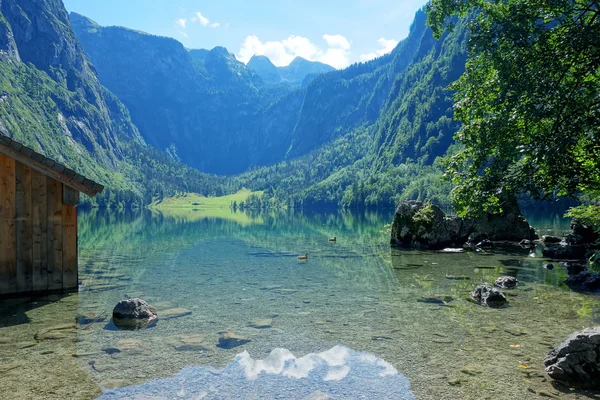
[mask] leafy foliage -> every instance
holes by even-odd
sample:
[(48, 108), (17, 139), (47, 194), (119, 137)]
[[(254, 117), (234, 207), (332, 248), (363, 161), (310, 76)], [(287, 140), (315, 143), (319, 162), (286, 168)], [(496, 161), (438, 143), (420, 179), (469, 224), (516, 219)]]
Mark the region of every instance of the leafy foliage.
[(456, 116), (463, 124), (456, 137), (463, 146), (446, 164), (455, 186), (453, 198), (459, 211), (464, 214), (497, 209), (500, 194), (526, 192), (536, 198), (547, 198), (556, 194), (574, 196), (583, 192), (593, 198), (600, 196), (600, 9), (596, 0), (469, 0), (462, 2), (451, 0), (432, 0), (428, 6), (429, 22), (438, 37), (453, 22), (448, 17), (474, 15), (469, 25), (471, 33), (470, 54), (465, 73), (452, 88), (456, 90)]

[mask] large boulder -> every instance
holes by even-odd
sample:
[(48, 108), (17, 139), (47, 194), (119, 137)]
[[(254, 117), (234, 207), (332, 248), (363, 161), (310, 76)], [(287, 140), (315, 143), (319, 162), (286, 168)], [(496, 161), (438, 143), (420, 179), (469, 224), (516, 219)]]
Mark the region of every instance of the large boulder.
[(117, 304), (113, 310), (113, 322), (119, 329), (139, 329), (150, 325), (156, 320), (157, 316), (156, 309), (143, 300), (138, 298), (134, 298), (121, 301)]
[(576, 332), (571, 335), (564, 341), (547, 355), (544, 361), (546, 371), (552, 379), (574, 386), (586, 388), (600, 388), (600, 327), (593, 327)]
[(594, 272), (585, 271), (578, 274), (569, 276), (565, 283), (568, 287), (575, 291), (584, 292), (600, 292), (600, 273)]
[(438, 206), (418, 201), (403, 201), (398, 205), (392, 225), (391, 238), (391, 244), (398, 247), (409, 248), (442, 248), (457, 245), (462, 245), (468, 237), (470, 232), (470, 227), (464, 226), (463, 221), (457, 217), (448, 217)]
[(413, 201), (403, 201), (399, 203), (393, 220), (391, 234), (391, 245), (403, 248), (439, 249), (446, 247), (459, 247), (465, 244), (469, 239), (474, 240), (499, 240), (520, 241), (524, 239), (531, 240), (536, 238), (535, 231), (527, 222), (520, 212), (515, 199), (505, 203), (502, 214), (494, 214), (486, 213), (476, 219), (464, 219), (454, 216), (448, 216), (438, 207), (427, 202)]
[(587, 250), (584, 246), (572, 245), (562, 243), (560, 244), (551, 245), (542, 249), (542, 255), (545, 257), (550, 258), (555, 260), (560, 259), (583, 259), (585, 256)]
[(578, 221), (577, 219), (573, 219), (570, 226), (573, 235), (579, 236), (584, 244), (593, 244), (600, 240), (600, 236), (598, 232), (594, 227), (586, 225)]

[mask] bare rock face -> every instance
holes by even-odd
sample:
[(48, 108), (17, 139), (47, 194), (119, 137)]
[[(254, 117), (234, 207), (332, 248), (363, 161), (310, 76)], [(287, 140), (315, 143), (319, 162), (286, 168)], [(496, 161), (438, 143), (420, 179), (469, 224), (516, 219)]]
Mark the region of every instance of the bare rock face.
[(145, 327), (151, 324), (156, 320), (157, 316), (156, 310), (145, 301), (138, 298), (134, 298), (121, 301), (117, 304), (113, 310), (113, 321), (116, 326), (121, 329), (137, 329)]
[(600, 388), (600, 326), (589, 328), (574, 333), (549, 353), (544, 360), (545, 370), (552, 379), (574, 386), (585, 388)]
[(481, 305), (487, 306), (491, 308), (499, 308), (505, 305), (507, 302), (506, 296), (498, 289), (486, 283), (478, 286), (476, 288), (471, 294), (471, 298), (476, 302)]
[(522, 215), (515, 200), (507, 200), (503, 206), (505, 211), (501, 214), (495, 215), (487, 213), (476, 219), (464, 219), (454, 216), (448, 216), (437, 206), (427, 203), (416, 201), (403, 201), (399, 203), (393, 220), (391, 234), (391, 245), (396, 247), (405, 248), (439, 249), (446, 247), (459, 247), (463, 245), (469, 240), (481, 240), (482, 247), (492, 247), (491, 240), (499, 240), (520, 241), (524, 239), (531, 240), (536, 238), (535, 232)]

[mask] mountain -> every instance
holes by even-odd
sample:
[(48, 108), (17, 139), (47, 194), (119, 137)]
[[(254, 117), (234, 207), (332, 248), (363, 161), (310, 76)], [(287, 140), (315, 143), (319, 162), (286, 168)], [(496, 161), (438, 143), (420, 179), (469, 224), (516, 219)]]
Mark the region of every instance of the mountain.
[(290, 89), (283, 86), (266, 84), (254, 71), (250, 70), (223, 47), (217, 47), (209, 51), (188, 51), (182, 44), (171, 38), (160, 37), (120, 27), (102, 27), (87, 18), (72, 12), (70, 16), (76, 34), (96, 68), (101, 82), (119, 97), (130, 111), (132, 119), (147, 143), (181, 161), (207, 172), (225, 174), (240, 172), (257, 163), (261, 155), (248, 150), (248, 143), (255, 134), (256, 116), (273, 101), (288, 93)]
[[(157, 194), (194, 187), (199, 191), (218, 190), (217, 180), (172, 161), (147, 145), (131, 120), (127, 109), (114, 94), (100, 84), (94, 67), (86, 56), (71, 27), (67, 13), (61, 0), (1, 0), (0, 5), (0, 116), (0, 132), (88, 176), (109, 187), (97, 201), (108, 203), (135, 202), (139, 204)], [(198, 179), (192, 184), (183, 180), (192, 176)]]
[(301, 57), (296, 57), (288, 66), (282, 67), (276, 67), (267, 57), (254, 55), (247, 64), (248, 69), (253, 70), (266, 82), (273, 83), (287, 83), (296, 86), (305, 85), (308, 83), (304, 80), (309, 76), (309, 81), (324, 73), (330, 72), (336, 69), (324, 63), (309, 61)]
[[(399, 199), (429, 199), (449, 207), (450, 184), (444, 181), (438, 159), (454, 148), (453, 136), (459, 126), (453, 119), (453, 93), (446, 88), (464, 72), (467, 55), (468, 32), (465, 20), (458, 20), (453, 33), (446, 33), (438, 40), (434, 39), (431, 30), (425, 26), (427, 15), (422, 11), (418, 11), (408, 36), (389, 54), (369, 62), (319, 76), (304, 89), (273, 106), (265, 120), (272, 124), (265, 130), (279, 129), (280, 135), (274, 134), (273, 139), (292, 131), (286, 139), (290, 142), (286, 161), (267, 167), (255, 168), (238, 177), (240, 184), (256, 190), (263, 190), (276, 201), (297, 206), (366, 207), (394, 206)], [(296, 118), (287, 119), (285, 107), (299, 107)]]

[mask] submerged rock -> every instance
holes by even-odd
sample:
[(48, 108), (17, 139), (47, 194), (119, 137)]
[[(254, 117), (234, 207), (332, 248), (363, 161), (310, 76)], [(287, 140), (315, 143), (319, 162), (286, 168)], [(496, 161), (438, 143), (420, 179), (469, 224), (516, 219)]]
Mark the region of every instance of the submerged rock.
[(564, 244), (555, 244), (542, 249), (543, 256), (548, 258), (555, 259), (583, 259), (586, 253), (586, 248), (583, 246), (575, 246)]
[(225, 349), (231, 349), (245, 344), (250, 342), (250, 339), (232, 332), (225, 332), (219, 337), (217, 347)]
[(580, 274), (570, 276), (565, 282), (568, 287), (575, 291), (588, 292), (600, 292), (600, 273), (584, 271), (579, 273)]
[(73, 323), (68, 323), (41, 329), (36, 333), (34, 337), (36, 341), (53, 340), (58, 340), (70, 338), (74, 337), (76, 333), (76, 325)]
[(156, 310), (145, 301), (137, 298), (120, 301), (113, 310), (113, 321), (116, 326), (121, 329), (138, 329), (148, 326), (156, 320), (157, 316)]
[(476, 288), (471, 294), (472, 299), (479, 304), (487, 306), (493, 308), (498, 308), (504, 306), (507, 302), (506, 296), (498, 289), (486, 283), (478, 286)]
[(574, 333), (549, 353), (544, 360), (545, 370), (552, 379), (563, 382), (569, 385), (586, 388), (600, 388), (600, 327), (592, 327)]
[(258, 329), (264, 329), (271, 328), (272, 326), (272, 319), (268, 318), (264, 318), (266, 319), (256, 319), (249, 322), (247, 326)]
[(208, 351), (209, 349), (205, 343), (205, 339), (202, 335), (194, 334), (189, 335), (180, 335), (168, 338), (165, 341), (165, 343), (173, 347), (178, 351)]
[(160, 311), (160, 318), (163, 319), (168, 319), (179, 318), (185, 316), (191, 315), (192, 311), (184, 308), (178, 307), (179, 308), (174, 308), (163, 310)]
[(517, 286), (518, 282), (517, 278), (510, 276), (502, 276), (497, 279), (494, 284), (495, 286), (506, 289), (513, 289)]
[(568, 272), (569, 275), (576, 275), (586, 270), (586, 266), (584, 264), (573, 262), (561, 262), (560, 265), (566, 268)]
[(544, 268), (548, 270), (552, 270), (554, 267), (555, 266), (551, 263), (547, 263), (543, 265), (543, 269)]
[(488, 247), (492, 240), (502, 240), (519, 241), (523, 239), (533, 240), (536, 236), (535, 232), (522, 215), (515, 199), (512, 198), (504, 201), (502, 214), (493, 214), (487, 213), (476, 219), (463, 219), (456, 216), (448, 216), (437, 206), (427, 203), (416, 201), (403, 201), (399, 203), (393, 220), (390, 243), (394, 246), (404, 248), (440, 249), (452, 246), (462, 246), (468, 241), (472, 243), (479, 243), (483, 246)]

